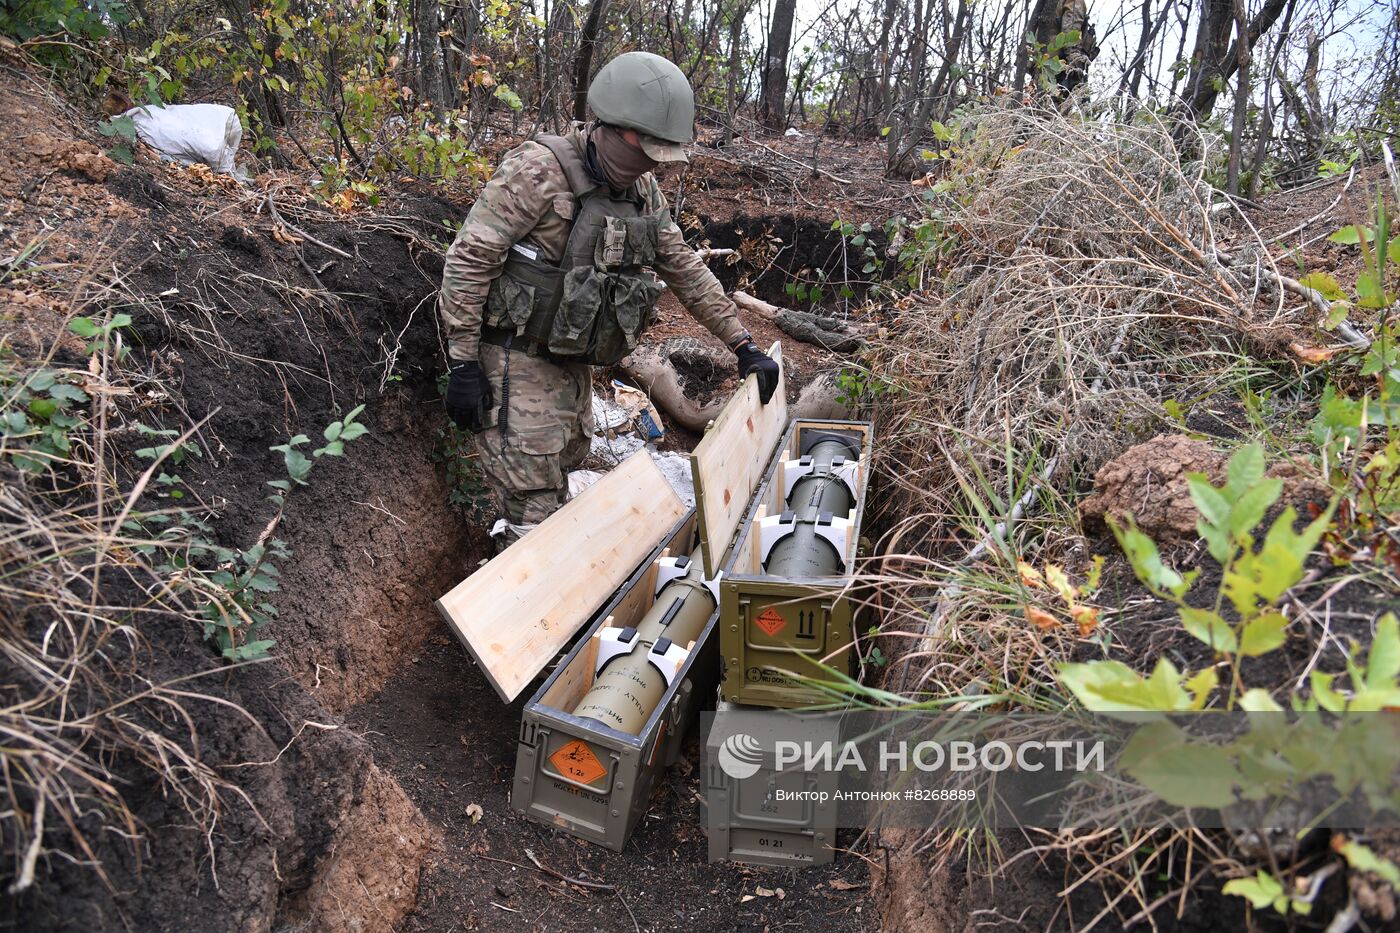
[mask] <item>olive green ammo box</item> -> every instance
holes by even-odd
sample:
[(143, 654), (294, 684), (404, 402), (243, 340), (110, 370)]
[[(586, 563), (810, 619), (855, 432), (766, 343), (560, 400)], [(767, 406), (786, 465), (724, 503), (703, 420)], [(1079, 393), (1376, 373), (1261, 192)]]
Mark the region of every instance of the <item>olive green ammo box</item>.
[[(706, 743), (707, 816), (709, 860), (796, 867), (825, 864), (833, 861), (838, 819), (839, 772), (833, 771), (813, 774), (799, 771), (778, 772), (770, 753), (776, 739), (791, 738), (794, 732), (782, 722), (788, 717), (796, 721), (802, 714), (765, 710), (744, 710), (720, 701)], [(725, 738), (738, 732), (751, 736), (765, 752), (757, 773), (740, 781), (730, 777), (718, 763), (718, 753)], [(802, 737), (814, 743), (838, 741), (839, 731), (834, 720), (824, 718), (803, 722)], [(780, 799), (779, 791), (789, 792), (787, 799)], [(826, 800), (813, 799), (824, 792)]]
[(698, 699), (714, 688), (716, 664), (712, 634), (718, 612), (712, 614), (664, 697), (637, 736), (619, 731), (593, 719), (574, 716), (570, 712), (593, 684), (600, 632), (607, 627), (633, 627), (653, 604), (659, 561), (663, 556), (688, 554), (697, 538), (695, 513), (693, 509), (666, 537), (652, 559), (639, 569), (600, 611), (585, 638), (576, 645), (526, 705), (519, 738), (512, 804), (518, 812), (619, 852), (646, 810), (656, 780), (677, 758)]
[[(720, 651), (723, 674), (720, 698), (730, 703), (769, 708), (795, 708), (831, 701), (832, 697), (798, 682), (792, 674), (828, 681), (831, 675), (815, 661), (849, 676), (854, 670), (860, 595), (852, 590), (852, 573), (866, 501), (873, 434), (870, 422), (795, 420), (788, 430), (756, 494), (751, 517), (739, 531), (729, 572), (721, 583)], [(861, 437), (860, 459), (847, 467), (846, 477), (855, 494), (855, 503), (846, 522), (838, 519), (832, 536), (839, 536), (845, 571), (836, 577), (782, 578), (767, 575), (762, 568), (766, 549), (780, 532), (788, 493), (804, 470), (802, 455), (808, 433), (823, 435), (850, 433)]]
[[(506, 701), (515, 698), (580, 630), (586, 633), (559, 662), (525, 706), (518, 741), (511, 807), (528, 818), (619, 851), (648, 808), (652, 788), (678, 756), (701, 697), (712, 698), (718, 676), (717, 605), (689, 650), (637, 736), (571, 713), (594, 684), (603, 630), (633, 627), (655, 603), (662, 558), (689, 556), (698, 540), (708, 580), (729, 565), (733, 535), (749, 514), (753, 496), (787, 420), (781, 388), (767, 407), (758, 402), (757, 379), (749, 378), (725, 407), (690, 457), (698, 507), (687, 512), (645, 452), (640, 452), (605, 476), (439, 602), (439, 608)], [(534, 591), (518, 596), (522, 578)], [(488, 584), (468, 586), (484, 574)], [(509, 612), (496, 604), (511, 602)]]

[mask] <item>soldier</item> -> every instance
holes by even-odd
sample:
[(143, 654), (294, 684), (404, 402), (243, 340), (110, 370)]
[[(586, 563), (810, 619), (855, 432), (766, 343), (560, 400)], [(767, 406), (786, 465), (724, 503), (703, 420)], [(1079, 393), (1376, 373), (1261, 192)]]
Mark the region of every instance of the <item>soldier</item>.
[(740, 377), (757, 372), (762, 403), (767, 404), (777, 384), (778, 364), (759, 350), (738, 320), (734, 306), (713, 274), (685, 242), (651, 170), (660, 162), (687, 161), (682, 145), (693, 140), (694, 94), (675, 64), (651, 53), (629, 52), (604, 65), (590, 86), (587, 99), (597, 121), (563, 136), (542, 135), (511, 150), (482, 191), (447, 254), (440, 304), (450, 352), (447, 412), (459, 426), (474, 433), (482, 468), (505, 525), (496, 543), (504, 547), (565, 504), (568, 474), (588, 453), (592, 432), (591, 365), (612, 365), (631, 351), (650, 321), (661, 287), (652, 271), (671, 288), (692, 316), (735, 352)]
[(1077, 41), (1061, 51), (1060, 57), (1063, 67), (1056, 77), (1057, 97), (1061, 99), (1066, 98), (1085, 82), (1091, 62), (1096, 58), (1099, 52), (1094, 25), (1089, 19), (1085, 0), (1061, 0), (1059, 6), (1058, 33), (1075, 32), (1080, 36)]

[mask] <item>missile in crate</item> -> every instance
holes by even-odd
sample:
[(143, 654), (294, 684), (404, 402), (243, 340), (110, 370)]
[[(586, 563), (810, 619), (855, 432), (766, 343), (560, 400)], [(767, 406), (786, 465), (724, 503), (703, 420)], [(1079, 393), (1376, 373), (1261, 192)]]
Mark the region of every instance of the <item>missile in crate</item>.
[(852, 575), (865, 503), (873, 434), (869, 422), (794, 421), (757, 493), (753, 515), (739, 533), (732, 570), (721, 583), (721, 653), (723, 669), (722, 699), (742, 705), (791, 709), (833, 699), (801, 679), (831, 680), (827, 666), (849, 676), (853, 672), (856, 612), (860, 599), (852, 588)]
[(657, 561), (656, 601), (636, 626), (602, 628), (598, 636), (594, 684), (574, 709), (573, 716), (592, 719), (621, 732), (636, 736), (650, 719), (718, 606), (718, 580), (706, 580), (698, 549), (688, 557), (663, 557)]
[(859, 439), (846, 435), (816, 433), (808, 452), (795, 461), (784, 462), (782, 466), (786, 508), (780, 515), (760, 520), (762, 567), (768, 575), (780, 577), (824, 577), (841, 573), (846, 563), (844, 555), (857, 496), (855, 470), (860, 458)]

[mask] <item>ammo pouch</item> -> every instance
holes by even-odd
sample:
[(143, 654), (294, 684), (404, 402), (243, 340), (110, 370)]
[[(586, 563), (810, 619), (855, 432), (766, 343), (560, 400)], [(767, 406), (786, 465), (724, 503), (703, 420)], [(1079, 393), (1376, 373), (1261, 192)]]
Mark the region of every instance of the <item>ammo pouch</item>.
[[(612, 365), (632, 351), (651, 320), (662, 287), (648, 267), (654, 265), (662, 214), (644, 214), (636, 187), (615, 200), (606, 189), (593, 186), (578, 196), (579, 202), (564, 254), (559, 266), (511, 249), (501, 273), (491, 286), (486, 303), (484, 339), (500, 342), (498, 335), (507, 335), (513, 347), (567, 362)], [(559, 138), (567, 150), (551, 145), (573, 187), (583, 167), (571, 143)], [(573, 167), (565, 159), (570, 155), (579, 164)]]

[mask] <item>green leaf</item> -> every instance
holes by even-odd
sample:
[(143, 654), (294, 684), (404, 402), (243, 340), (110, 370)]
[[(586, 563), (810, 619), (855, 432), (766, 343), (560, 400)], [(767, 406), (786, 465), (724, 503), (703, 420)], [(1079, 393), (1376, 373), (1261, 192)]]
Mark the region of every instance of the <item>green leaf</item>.
[(1362, 307), (1371, 308), (1384, 308), (1390, 303), (1389, 298), (1382, 286), (1378, 274), (1369, 270), (1358, 274), (1356, 283), (1357, 299), (1357, 304)]
[(1371, 228), (1353, 224), (1340, 229), (1328, 237), (1329, 242), (1345, 245), (1359, 245), (1362, 231), (1367, 242), (1373, 241), (1376, 233)]
[(1214, 668), (1207, 667), (1188, 678), (1185, 683), (1185, 687), (1192, 694), (1193, 699), (1189, 707), (1192, 710), (1200, 710), (1204, 708), (1219, 681)]
[(340, 435), (343, 426), (341, 422), (333, 422), (327, 426), (323, 433), (324, 439), (328, 441), (336, 440)]
[(86, 317), (78, 317), (69, 322), (68, 329), (73, 333), (80, 337), (87, 338), (91, 338), (96, 336), (101, 332), (101, 328), (90, 318)]
[(1193, 697), (1180, 685), (1180, 675), (1170, 661), (1162, 657), (1149, 678), (1144, 678), (1122, 663), (1115, 661), (1100, 661), (1061, 664), (1059, 668), (1059, 679), (1087, 709), (1099, 712), (1132, 712), (1185, 710), (1190, 708)]
[(1189, 588), (1190, 582), (1163, 563), (1156, 545), (1148, 536), (1141, 532), (1131, 520), (1127, 528), (1121, 527), (1110, 517), (1108, 522), (1120, 546), (1124, 551), (1139, 579), (1155, 591), (1167, 591), (1179, 597)]
[(57, 412), (58, 408), (57, 404), (53, 400), (42, 398), (34, 398), (29, 403), (27, 408), (34, 416), (42, 421), (47, 421)]
[(1241, 539), (1254, 529), (1264, 518), (1268, 510), (1277, 500), (1281, 494), (1283, 486), (1283, 480), (1276, 478), (1261, 481), (1235, 499), (1230, 511), (1230, 517), (1228, 526), (1231, 536), (1237, 540)]
[(1393, 887), (1400, 888), (1400, 869), (1391, 860), (1378, 856), (1368, 847), (1353, 840), (1347, 840), (1336, 849), (1353, 869), (1374, 874)]
[(935, 138), (943, 142), (950, 142), (954, 139), (954, 135), (945, 125), (936, 120), (931, 122), (931, 130)]
[(118, 328), (130, 326), (133, 319), (129, 314), (123, 313), (118, 313), (112, 317), (110, 322), (106, 327), (107, 330), (112, 330)]
[(1226, 490), (1237, 495), (1254, 486), (1263, 478), (1265, 467), (1265, 456), (1262, 448), (1257, 442), (1238, 449), (1228, 463)]
[(1230, 625), (1216, 613), (1209, 610), (1190, 607), (1181, 607), (1180, 614), (1182, 623), (1187, 632), (1216, 651), (1222, 653), (1234, 653), (1237, 649), (1236, 635)]
[(277, 643), (272, 639), (263, 639), (246, 643), (235, 648), (225, 648), (223, 652), (224, 657), (231, 660), (257, 660), (267, 657), (268, 650)]
[(1264, 909), (1274, 905), (1275, 901), (1283, 896), (1284, 890), (1283, 884), (1266, 871), (1259, 870), (1254, 879), (1234, 879), (1227, 882), (1222, 888), (1222, 893), (1246, 898), (1255, 909)]
[(1313, 696), (1323, 710), (1334, 713), (1342, 712), (1346, 706), (1346, 700), (1344, 696), (1332, 689), (1331, 685), (1337, 676), (1314, 670), (1310, 676), (1310, 684)]
[(1186, 477), (1191, 498), (1205, 521), (1218, 528), (1228, 528), (1230, 523), (1231, 504), (1222, 493), (1212, 486), (1204, 474), (1198, 473), (1189, 473)]
[(1330, 301), (1335, 301), (1345, 298), (1346, 294), (1341, 285), (1335, 277), (1325, 272), (1313, 272), (1299, 279), (1300, 284), (1318, 291), (1322, 296)]
[(1275, 701), (1266, 690), (1254, 688), (1247, 691), (1239, 697), (1238, 704), (1241, 709), (1247, 712), (1265, 713), (1274, 712), (1282, 712), (1283, 708)]
[(1389, 612), (1377, 622), (1374, 639), (1369, 650), (1365, 683), (1368, 690), (1381, 690), (1395, 687), (1397, 678), (1400, 678), (1400, 622), (1394, 612)]
[(1124, 748), (1119, 761), (1120, 768), (1163, 800), (1175, 806), (1213, 808), (1225, 807), (1235, 802), (1234, 787), (1242, 780), (1227, 749), (1193, 742), (1172, 723), (1163, 721), (1148, 724), (1137, 730)]
[(1333, 303), (1322, 323), (1323, 329), (1330, 331), (1336, 329), (1342, 322), (1346, 320), (1352, 308), (1351, 302), (1343, 300), (1338, 300)]
[(348, 442), (356, 439), (368, 433), (368, 429), (363, 425), (359, 423), (353, 423), (345, 426), (341, 433), (340, 438), (343, 442)]
[(1277, 649), (1283, 645), (1286, 639), (1287, 620), (1277, 611), (1264, 614), (1247, 622), (1241, 631), (1239, 653), (1248, 657), (1256, 657)]
[(81, 388), (63, 383), (56, 383), (49, 388), (49, 394), (52, 398), (68, 400), (79, 402), (85, 402), (89, 400), (89, 396)]

